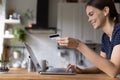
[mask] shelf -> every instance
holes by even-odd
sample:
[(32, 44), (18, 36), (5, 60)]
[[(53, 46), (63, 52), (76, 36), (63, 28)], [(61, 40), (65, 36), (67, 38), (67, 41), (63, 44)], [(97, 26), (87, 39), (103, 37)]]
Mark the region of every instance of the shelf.
[(55, 34), (55, 31), (53, 30), (28, 30), (28, 32), (36, 34)]
[(45, 29), (43, 28), (39, 28), (33, 29), (35, 28), (29, 28), (27, 27), (24, 29), (30, 33), (37, 34), (55, 34), (56, 33), (56, 29), (54, 28), (49, 28)]
[(8, 19), (7, 20), (6, 18), (5, 23), (10, 24), (20, 24), (20, 20)]
[(8, 45), (7, 48), (25, 48), (25, 46), (23, 45)]
[(10, 68), (10, 70), (14, 71), (18, 70), (16, 71), (21, 71), (22, 70), (27, 71), (27, 69), (25, 68)]
[(4, 35), (4, 38), (8, 38), (9, 39), (14, 38), (14, 35), (10, 34), (6, 34), (8, 35)]

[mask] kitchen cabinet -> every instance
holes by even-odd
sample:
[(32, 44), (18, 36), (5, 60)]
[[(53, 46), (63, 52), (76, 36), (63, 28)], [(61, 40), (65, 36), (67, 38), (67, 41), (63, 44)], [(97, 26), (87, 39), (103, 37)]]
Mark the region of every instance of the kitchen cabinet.
[(74, 37), (79, 39), (86, 43), (101, 43), (101, 41), (102, 31), (98, 30), (94, 30), (92, 26), (88, 21), (88, 18), (85, 11), (85, 3), (59, 3), (58, 6), (58, 22), (57, 26), (58, 32), (62, 37), (68, 36), (70, 37)]
[[(13, 16), (13, 15), (12, 11), (11, 14), (8, 14), (9, 12), (8, 6), (6, 5), (8, 5), (7, 0), (1, 0), (3, 1), (5, 5), (4, 4), (5, 9), (3, 10), (4, 14), (4, 23), (3, 21), (4, 25), (4, 29), (3, 32), (4, 30), (3, 39), (3, 44), (5, 45), (9, 45), (10, 43), (9, 44), (10, 40), (8, 40), (14, 38), (13, 31), (16, 26), (17, 28), (20, 23), (20, 19), (13, 19), (14, 16), (17, 16), (17, 14)], [(9, 17), (7, 16), (11, 16), (11, 18)]]
[(4, 34), (4, 39), (8, 38), (6, 39), (10, 38), (8, 39), (13, 38), (14, 38), (13, 31), (14, 27), (16, 27), (16, 25), (20, 24), (20, 20), (13, 20), (5, 19), (5, 23)]
[[(1, 32), (3, 33), (1, 35), (3, 35), (3, 38), (2, 38), (4, 40), (5, 38), (13, 38), (12, 32), (9, 32), (12, 31), (13, 27), (15, 24), (20, 24), (20, 19), (17, 20), (17, 19), (8, 19), (7, 16), (9, 15), (7, 14), (8, 11), (7, 11), (7, 4), (6, 3), (7, 1), (6, 0), (1, 0), (1, 7), (2, 7), (1, 12), (2, 14), (0, 15), (1, 16), (1, 24), (4, 24), (2, 26)], [(11, 30), (9, 31), (9, 30)], [(10, 34), (9, 34), (10, 33)]]
[(81, 4), (81, 7), (83, 7), (81, 11), (82, 11), (82, 20), (83, 26), (82, 27), (83, 31), (82, 35), (84, 40), (84, 42), (93, 42), (94, 40), (94, 36), (92, 36), (96, 33), (95, 32), (93, 28), (89, 22), (88, 21), (88, 17), (86, 16), (86, 12), (85, 7), (84, 9), (85, 4)]
[(119, 14), (120, 14), (120, 3), (115, 3), (116, 8)]
[(14, 38), (13, 32), (14, 28), (20, 24), (20, 19), (12, 19), (5, 17), (8, 16), (7, 11), (7, 2), (6, 4), (7, 0), (0, 0), (2, 1), (1, 5), (2, 9), (1, 10), (2, 14), (0, 15), (2, 19), (0, 21), (1, 25), (2, 23), (1, 28), (1, 34), (0, 32), (1, 36), (1, 40), (0, 44), (2, 44), (0, 46), (2, 46), (0, 51), (2, 55), (8, 55), (4, 57), (6, 58), (4, 59), (8, 59), (10, 54), (8, 54), (12, 52), (8, 51), (9, 49), (7, 47), (12, 44), (10, 42), (12, 41), (10, 40)]
[(87, 43), (101, 43), (102, 31), (100, 30), (94, 30), (93, 25), (92, 27), (91, 23), (88, 22), (88, 18), (86, 14), (85, 6), (84, 2), (82, 5), (81, 3), (82, 11), (82, 24), (83, 22), (82, 26), (83, 24), (82, 28), (83, 30), (82, 37), (84, 42)]
[(75, 34), (81, 33), (82, 29), (81, 30), (82, 26), (81, 28), (82, 25), (82, 22), (78, 20), (81, 20), (78, 18), (82, 18), (82, 15), (83, 14), (79, 13), (79, 5), (75, 3), (61, 3), (59, 4), (58, 5), (58, 19), (57, 17), (58, 21), (57, 26), (58, 32), (56, 33), (58, 33), (63, 37), (68, 36), (73, 37), (77, 37), (75, 38), (80, 37), (81, 37), (81, 35), (77, 35)]

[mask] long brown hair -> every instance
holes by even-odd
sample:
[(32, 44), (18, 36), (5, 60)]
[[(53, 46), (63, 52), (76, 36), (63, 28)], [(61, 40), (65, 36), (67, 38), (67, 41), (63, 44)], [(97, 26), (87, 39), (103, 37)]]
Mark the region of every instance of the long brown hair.
[(87, 5), (86, 3), (86, 7), (89, 6), (95, 7), (96, 8), (100, 10), (103, 10), (106, 6), (109, 7), (110, 11), (109, 12), (110, 16), (109, 16), (111, 20), (114, 20), (116, 24), (117, 23), (120, 23), (120, 15), (117, 11), (115, 7), (115, 5), (113, 1), (114, 0), (88, 0)]

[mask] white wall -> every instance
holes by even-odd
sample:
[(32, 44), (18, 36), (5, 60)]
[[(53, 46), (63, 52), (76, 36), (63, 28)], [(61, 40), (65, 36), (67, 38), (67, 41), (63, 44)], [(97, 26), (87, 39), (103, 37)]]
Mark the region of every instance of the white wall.
[(2, 53), (3, 49), (3, 39), (4, 29), (5, 23), (4, 25), (5, 14), (4, 10), (5, 12), (5, 0), (4, 2), (3, 0), (2, 5), (0, 5), (0, 28), (1, 26), (0, 33), (0, 38), (1, 36), (0, 41), (0, 57), (1, 59), (1, 55), (3, 52)]

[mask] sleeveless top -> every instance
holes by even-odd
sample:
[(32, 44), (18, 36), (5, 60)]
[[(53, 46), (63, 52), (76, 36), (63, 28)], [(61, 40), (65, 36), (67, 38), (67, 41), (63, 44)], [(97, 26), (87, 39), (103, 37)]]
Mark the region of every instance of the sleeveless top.
[(112, 51), (114, 46), (118, 45), (119, 43), (120, 45), (120, 24), (116, 24), (114, 27), (113, 34), (112, 32), (112, 37), (111, 42), (107, 34), (105, 33), (103, 34), (102, 39), (101, 51), (106, 53), (107, 60), (108, 59), (112, 58), (111, 57)]

